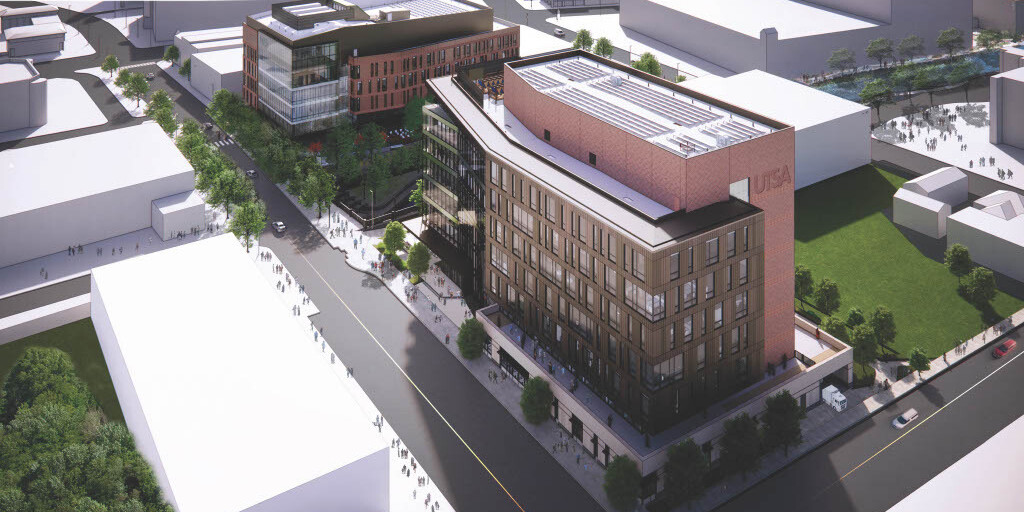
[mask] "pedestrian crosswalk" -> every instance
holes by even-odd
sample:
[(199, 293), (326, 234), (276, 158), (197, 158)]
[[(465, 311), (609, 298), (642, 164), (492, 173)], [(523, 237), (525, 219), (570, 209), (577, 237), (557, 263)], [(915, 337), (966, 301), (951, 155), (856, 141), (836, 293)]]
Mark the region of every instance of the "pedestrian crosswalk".
[(212, 143), (217, 147), (223, 147), (229, 145), (234, 144), (234, 140), (229, 137), (229, 138), (223, 140), (219, 140)]
[(148, 66), (155, 65), (160, 61), (148, 61), (150, 62), (145, 62), (134, 64), (122, 66), (118, 69), (130, 69)]

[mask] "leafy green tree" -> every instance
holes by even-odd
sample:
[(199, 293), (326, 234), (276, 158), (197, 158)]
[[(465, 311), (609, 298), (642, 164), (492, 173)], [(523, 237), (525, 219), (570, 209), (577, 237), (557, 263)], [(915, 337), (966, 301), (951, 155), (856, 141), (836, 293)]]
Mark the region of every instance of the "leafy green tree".
[(590, 51), (594, 43), (594, 41), (589, 30), (587, 29), (581, 29), (577, 34), (572, 44), (572, 49), (581, 49), (586, 51)]
[(427, 98), (422, 96), (416, 96), (409, 100), (404, 108), (403, 117), (403, 124), (406, 129), (414, 134), (415, 138), (419, 138), (422, 131), (423, 121), (423, 114), (422, 109), (427, 103)]
[(954, 27), (951, 27), (941, 31), (936, 41), (936, 46), (944, 50), (950, 59), (956, 52), (961, 51), (965, 48), (964, 36), (962, 31)]
[(180, 57), (180, 52), (177, 46), (171, 45), (166, 48), (163, 56), (163, 60), (176, 63)]
[(153, 117), (154, 113), (162, 109), (173, 109), (173, 101), (165, 89), (156, 89), (152, 94), (144, 111), (147, 116)]
[(896, 54), (899, 55), (901, 60), (914, 60), (914, 57), (924, 54), (924, 40), (919, 36), (911, 34), (910, 36), (904, 37), (896, 47)]
[(802, 304), (806, 304), (805, 299), (814, 294), (814, 283), (810, 269), (803, 265), (797, 265), (795, 269), (795, 294)]
[(625, 455), (617, 455), (610, 462), (605, 472), (603, 487), (612, 506), (621, 512), (633, 510), (639, 497), (640, 487), (642, 478), (636, 463)]
[(994, 275), (992, 271), (984, 267), (975, 267), (967, 275), (960, 286), (963, 294), (973, 303), (977, 305), (981, 305), (990, 302), (996, 295), (997, 288)]
[(933, 96), (936, 88), (940, 87), (946, 83), (945, 75), (939, 66), (935, 65), (918, 67), (913, 79), (912, 84), (913, 90), (925, 90), (929, 96), (929, 103), (934, 105)]
[(137, 101), (137, 108), (142, 100), (148, 93), (150, 88), (149, 83), (143, 75), (138, 73), (129, 73), (129, 78), (127, 83), (123, 88), (124, 95)]
[(882, 37), (870, 41), (865, 50), (867, 57), (878, 61), (881, 68), (884, 65), (885, 61), (893, 58), (894, 52), (893, 41), (887, 38)]
[(833, 51), (827, 62), (829, 68), (840, 73), (844, 72), (848, 69), (856, 67), (856, 58), (854, 53), (847, 48), (840, 48)]
[(866, 322), (866, 318), (860, 308), (856, 307), (853, 307), (849, 310), (845, 324), (846, 323), (847, 327), (854, 328)]
[(976, 45), (988, 49), (993, 49), (1001, 46), (1004, 38), (1002, 33), (998, 31), (986, 29), (982, 29), (978, 34), (976, 40)]
[(708, 460), (702, 451), (690, 437), (669, 447), (664, 468), (665, 488), (671, 502), (677, 504), (694, 500), (700, 497), (705, 489), (705, 480), (710, 470)]
[(528, 379), (524, 386), (520, 402), (521, 408), (527, 421), (533, 424), (540, 424), (549, 418), (551, 414), (551, 406), (553, 399), (553, 395), (549, 383), (544, 379), (540, 377), (533, 377)]
[(268, 217), (265, 205), (262, 201), (256, 200), (250, 200), (242, 203), (235, 210), (236, 215), (228, 223), (229, 229), (236, 237), (243, 241), (248, 253), (254, 238), (258, 239), (259, 236), (266, 227)]
[(421, 216), (426, 215), (427, 209), (427, 204), (424, 198), (425, 186), (423, 178), (416, 181), (416, 187), (410, 195), (409, 199), (417, 208)]
[(905, 65), (892, 71), (889, 77), (892, 86), (896, 92), (907, 95), (912, 105), (913, 103), (913, 97), (911, 93), (917, 71), (914, 67)]
[(816, 307), (825, 314), (830, 315), (838, 310), (840, 306), (840, 294), (838, 284), (828, 278), (824, 278), (818, 285), (815, 291), (815, 299)]
[(631, 62), (631, 66), (636, 69), (661, 78), (662, 72), (661, 66), (654, 54), (650, 52), (646, 52), (640, 56), (639, 60)]
[(880, 110), (881, 106), (892, 102), (893, 98), (893, 91), (890, 85), (884, 79), (876, 79), (866, 83), (859, 94), (861, 101), (875, 109), (877, 117), (881, 123)]
[(948, 74), (948, 79), (951, 84), (960, 84), (964, 91), (965, 95), (965, 101), (969, 104), (969, 91), (972, 79), (980, 75), (983, 69), (981, 64), (975, 60), (971, 59), (962, 59), (954, 63)]
[(878, 305), (871, 314), (868, 323), (879, 346), (889, 348), (895, 340), (898, 333), (894, 316), (891, 310), (884, 306)]
[(372, 191), (374, 194), (373, 201), (377, 199), (376, 193), (380, 190), (387, 187), (391, 177), (390, 166), (390, 161), (388, 157), (379, 156), (371, 160), (367, 168), (364, 185), (365, 191)]
[(461, 354), (464, 358), (472, 360), (481, 356), (488, 336), (481, 322), (474, 318), (468, 318), (461, 324), (457, 338), (457, 345)]
[(166, 133), (173, 134), (177, 129), (178, 125), (177, 120), (171, 109), (167, 108), (163, 108), (154, 112), (153, 119)]
[(226, 213), (226, 217), (230, 219), (230, 210), (232, 205), (240, 204), (250, 199), (253, 195), (251, 182), (236, 168), (230, 168), (218, 173), (214, 179), (214, 183), (210, 190), (208, 200), (212, 204), (216, 204), (224, 207)]
[(67, 353), (53, 348), (29, 347), (21, 358), (11, 367), (0, 394), (0, 423), (9, 422), (23, 405), (32, 406), (41, 396), (43, 401), (58, 401), (71, 404), (82, 409), (96, 407), (97, 404), (88, 389), (76, 374), (72, 360)]
[(333, 166), (335, 174), (342, 183), (353, 182), (359, 175), (361, 168), (360, 160), (356, 153), (356, 146), (355, 142), (357, 133), (353, 126), (348, 121), (342, 121), (337, 124), (328, 135), (327, 145), (325, 156), (329, 163)]
[(614, 51), (614, 46), (608, 38), (604, 37), (599, 37), (596, 41), (593, 48), (593, 53), (597, 55), (602, 57), (609, 58), (613, 55)]
[(838, 339), (845, 341), (848, 339), (847, 325), (840, 319), (834, 316), (827, 316), (821, 323), (819, 328), (822, 330)]
[(759, 430), (754, 419), (745, 412), (735, 417), (725, 420), (724, 425), (725, 432), (721, 441), (721, 462), (724, 469), (729, 472), (740, 472), (745, 481), (746, 474), (759, 466), (761, 454), (761, 442)]
[(107, 55), (104, 59), (101, 65), (101, 71), (108, 72), (110, 77), (112, 77), (114, 72), (120, 68), (120, 64), (118, 58), (114, 55)]
[(948, 248), (944, 254), (944, 265), (950, 272), (958, 278), (958, 283), (960, 283), (963, 276), (967, 275), (971, 271), (973, 264), (967, 247), (959, 243), (955, 243)]
[(766, 398), (766, 410), (762, 419), (762, 430), (765, 447), (770, 450), (781, 446), (784, 450), (784, 455), (788, 457), (788, 448), (802, 443), (802, 436), (800, 428), (800, 420), (806, 417), (805, 411), (787, 389)]
[(0, 487), (0, 510), (11, 512), (30, 512), (24, 493), (18, 487)]
[(117, 77), (114, 81), (114, 85), (118, 87), (123, 89), (128, 86), (131, 79), (132, 72), (127, 69), (121, 69), (118, 73)]
[(909, 365), (912, 370), (918, 372), (918, 376), (920, 377), (922, 372), (930, 369), (930, 360), (925, 351), (920, 347), (915, 346), (911, 351), (908, 362)]
[(877, 359), (878, 346), (873, 329), (867, 324), (861, 324), (852, 330), (850, 337), (850, 343), (854, 350), (853, 353), (854, 360), (861, 365), (868, 365)]
[(302, 182), (300, 193), (298, 197), (300, 204), (309, 208), (316, 208), (318, 213), (318, 218), (322, 218), (322, 211), (327, 210), (330, 214), (330, 207), (334, 198), (337, 194), (337, 187), (334, 176), (318, 164), (309, 171)]
[(680, 72), (676, 77), (676, 83), (680, 83), (686, 81), (687, 77)]
[(356, 139), (356, 150), (365, 160), (372, 161), (376, 159), (379, 155), (380, 150), (384, 147), (385, 141), (382, 129), (376, 123), (368, 123), (361, 128)]
[(189, 79), (191, 78), (191, 58), (187, 58), (180, 66), (178, 72), (180, 75), (184, 76)]
[(386, 253), (393, 256), (404, 247), (404, 240), (406, 235), (406, 231), (403, 225), (397, 221), (391, 221), (386, 227), (382, 240)]
[(412, 275), (418, 278), (429, 269), (430, 257), (430, 253), (426, 246), (420, 242), (416, 242), (410, 249), (407, 263), (407, 267)]

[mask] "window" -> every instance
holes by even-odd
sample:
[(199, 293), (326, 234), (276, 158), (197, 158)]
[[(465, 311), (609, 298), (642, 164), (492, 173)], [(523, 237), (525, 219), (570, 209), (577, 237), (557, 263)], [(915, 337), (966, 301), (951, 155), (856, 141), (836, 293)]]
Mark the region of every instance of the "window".
[(739, 262), (739, 271), (738, 284), (743, 285), (747, 283), (748, 271), (748, 259), (745, 258)]
[(647, 260), (645, 259), (643, 254), (636, 252), (636, 249), (630, 249), (633, 271), (633, 277), (634, 277), (642, 281), (647, 277)]
[(545, 216), (548, 220), (553, 222), (556, 220), (555, 215), (555, 202), (554, 197), (546, 196), (546, 201)]
[(565, 290), (566, 294), (568, 294), (570, 298), (575, 299), (579, 296), (580, 283), (572, 272), (565, 272)]
[(706, 278), (705, 287), (705, 299), (712, 299), (715, 295), (715, 272), (711, 272)]
[(533, 216), (524, 209), (515, 204), (512, 205), (513, 215), (513, 225), (526, 233), (532, 238), (534, 235), (534, 221)]
[(628, 364), (629, 375), (635, 376), (637, 371), (638, 359), (634, 351), (632, 350), (627, 350)]
[(678, 354), (654, 366), (649, 382), (653, 386), (658, 386), (672, 382), (681, 379), (683, 374), (683, 354)]
[(543, 132), (544, 136), (544, 140), (546, 141), (550, 141), (551, 139), (551, 135), (549, 130), (545, 129), (544, 130)]
[(743, 317), (747, 315), (748, 311), (748, 291), (745, 290), (735, 296), (735, 318), (738, 319)]
[(693, 314), (683, 318), (683, 339), (684, 343), (687, 342), (692, 341), (693, 337)]
[(594, 307), (594, 298), (595, 296), (594, 289), (589, 285), (584, 288), (586, 288), (586, 306), (588, 310), (593, 311)]
[(715, 264), (719, 261), (719, 247), (718, 238), (713, 238), (715, 239), (710, 240), (705, 243), (705, 254), (706, 260), (705, 265), (707, 266)]
[(714, 327), (716, 329), (722, 327), (723, 323), (723, 314), (724, 306), (723, 302), (718, 302), (714, 307), (713, 313)]
[(705, 368), (706, 350), (706, 343), (702, 343), (697, 346), (696, 350), (697, 368), (699, 370)]
[(549, 311), (553, 311), (554, 304), (553, 297), (553, 291), (551, 287), (545, 286), (545, 306)]
[(605, 287), (606, 291), (610, 292), (613, 296), (617, 295), (617, 274), (615, 270), (609, 266), (605, 266)]
[(502, 167), (501, 170), (501, 188), (504, 192), (508, 190), (508, 185), (511, 181), (510, 174), (508, 170)]
[(675, 322), (669, 324), (667, 340), (668, 338), (668, 344), (670, 351), (676, 347), (676, 339)]
[(608, 302), (608, 318), (609, 326), (615, 330), (619, 330), (620, 312), (620, 308), (616, 304), (612, 302)]
[(559, 234), (555, 230), (551, 229), (550, 232), (550, 245), (549, 249), (556, 255), (559, 255), (560, 238)]
[(545, 254), (540, 254), (540, 271), (542, 275), (550, 281), (559, 286), (561, 285), (562, 280), (563, 268), (551, 258)]
[(627, 279), (624, 282), (624, 300), (627, 306), (632, 308), (650, 321), (657, 321), (663, 319), (665, 315), (664, 293), (656, 295), (652, 295)]
[(726, 268), (726, 291), (733, 289), (732, 269), (731, 265)]
[(591, 166), (596, 166), (597, 158), (595, 154), (591, 152), (590, 154), (589, 152), (589, 162)]
[(609, 335), (608, 338), (607, 352), (609, 361), (613, 362), (617, 362), (618, 345), (617, 341), (614, 336)]
[(608, 258), (611, 262), (615, 263), (617, 258), (617, 240), (615, 235), (609, 233), (607, 236)]
[(677, 252), (671, 254), (669, 259), (670, 271), (670, 279), (673, 280), (680, 278), (680, 254)]
[(591, 261), (590, 257), (585, 251), (581, 250), (579, 251), (578, 266), (581, 274), (585, 276), (590, 276)]
[(748, 235), (749, 227), (744, 225), (743, 230), (743, 250), (745, 253), (748, 249), (748, 243), (749, 239)]
[(707, 334), (708, 317), (707, 313), (709, 312), (705, 309), (701, 310), (701, 335)]
[(697, 300), (696, 298), (697, 280), (695, 279), (683, 284), (683, 307), (688, 308), (694, 306)]
[(694, 266), (694, 249), (692, 246), (687, 249), (687, 262), (688, 274), (693, 272)]
[(518, 257), (522, 257), (523, 253), (523, 247), (524, 241), (522, 237), (521, 238), (517, 232), (513, 232), (512, 237), (512, 247), (513, 255)]
[(676, 286), (673, 290), (674, 296), (673, 305), (674, 303), (674, 313), (678, 313), (681, 309), (681, 305), (680, 287)]
[(727, 258), (735, 256), (736, 252), (736, 231), (730, 231), (727, 235)]
[(738, 352), (740, 348), (740, 327), (738, 326), (731, 330), (730, 352), (734, 354)]
[(717, 347), (718, 351), (718, 359), (720, 360), (724, 358), (724, 335), (720, 335), (719, 334)]

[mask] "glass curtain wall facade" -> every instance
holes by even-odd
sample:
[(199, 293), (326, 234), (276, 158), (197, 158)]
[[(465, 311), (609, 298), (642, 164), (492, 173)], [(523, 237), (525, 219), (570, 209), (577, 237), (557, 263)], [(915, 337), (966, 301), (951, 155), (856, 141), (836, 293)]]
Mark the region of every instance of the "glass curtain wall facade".
[(283, 121), (293, 136), (329, 128), (334, 125), (339, 115), (346, 114), (348, 105), (348, 70), (340, 62), (336, 43), (327, 43), (291, 49), (265, 34), (260, 32), (258, 43), (258, 107), (263, 111)]
[(459, 251), (466, 261), (459, 269), (448, 269), (456, 274), (463, 274), (459, 280), (467, 296), (480, 297), (482, 286), (482, 276), (484, 237), (484, 181), (485, 156), (482, 150), (439, 105), (426, 105), (424, 109), (424, 139), (423, 146), (425, 153), (424, 178), (424, 198), (427, 205), (426, 226)]

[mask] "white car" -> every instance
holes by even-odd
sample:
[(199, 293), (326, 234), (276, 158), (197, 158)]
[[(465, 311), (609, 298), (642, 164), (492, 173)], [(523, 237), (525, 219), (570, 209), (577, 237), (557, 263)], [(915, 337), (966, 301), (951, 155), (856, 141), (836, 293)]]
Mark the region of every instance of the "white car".
[(892, 425), (897, 429), (902, 429), (908, 424), (918, 418), (918, 413), (915, 409), (911, 408), (904, 412), (893, 420)]
[(275, 231), (280, 233), (285, 231), (286, 227), (284, 223), (280, 221), (272, 222), (272, 226)]
[(248, 170), (246, 171), (245, 172), (246, 176), (252, 179), (254, 179), (258, 176), (255, 170)]
[(563, 29), (559, 28), (555, 28), (552, 33), (557, 37), (564, 37), (565, 33)]

